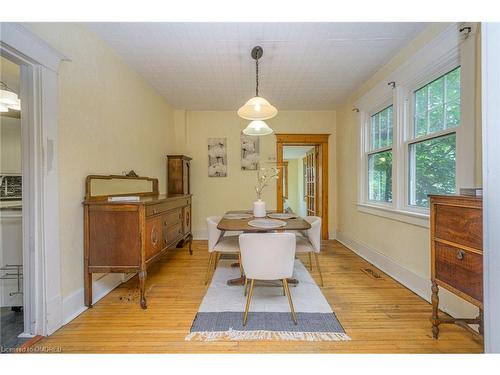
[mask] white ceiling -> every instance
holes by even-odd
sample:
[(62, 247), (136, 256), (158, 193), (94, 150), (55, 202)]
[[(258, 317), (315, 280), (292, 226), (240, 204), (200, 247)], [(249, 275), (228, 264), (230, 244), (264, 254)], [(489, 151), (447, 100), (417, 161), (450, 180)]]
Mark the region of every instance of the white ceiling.
[(88, 26), (111, 45), (123, 58), (132, 67), (156, 88), (173, 107), (194, 110), (235, 110), (255, 94), (255, 63), (249, 54), (253, 46), (260, 45), (264, 48), (264, 54), (259, 63), (260, 73), (260, 94), (281, 110), (330, 110), (340, 103), (358, 86), (370, 77), (402, 47), (415, 37), (427, 25), (423, 23), (93, 23)]
[(303, 158), (309, 150), (310, 150), (315, 146), (284, 146), (283, 149), (283, 158), (286, 160), (292, 159)]

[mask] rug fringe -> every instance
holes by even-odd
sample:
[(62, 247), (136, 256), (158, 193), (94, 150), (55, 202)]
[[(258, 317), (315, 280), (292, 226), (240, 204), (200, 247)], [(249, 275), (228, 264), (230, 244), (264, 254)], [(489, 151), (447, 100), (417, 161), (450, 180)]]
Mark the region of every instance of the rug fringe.
[(267, 331), (263, 330), (251, 331), (244, 331), (231, 330), (227, 331), (207, 331), (191, 332), (185, 337), (185, 341), (238, 341), (261, 340), (273, 340), (296, 341), (347, 341), (351, 340), (349, 336), (344, 333), (328, 332), (302, 332), (280, 331)]

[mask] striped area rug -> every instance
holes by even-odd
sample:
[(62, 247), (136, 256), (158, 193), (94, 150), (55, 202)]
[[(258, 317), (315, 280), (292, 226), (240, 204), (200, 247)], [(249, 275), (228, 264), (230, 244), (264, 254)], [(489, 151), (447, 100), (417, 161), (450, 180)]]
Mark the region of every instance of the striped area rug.
[(190, 331), (184, 340), (191, 341), (230, 341), (263, 340), (331, 341), (341, 341), (350, 340), (319, 288), (305, 267), (299, 260), (295, 261), (294, 275), (299, 281), (298, 286), (290, 288), (299, 324), (294, 325), (290, 313), (287, 298), (284, 294), (280, 283), (255, 283), (253, 296), (250, 308), (247, 325), (243, 326), (242, 322), (246, 300), (242, 286), (228, 286), (226, 282), (230, 279), (239, 277), (239, 268), (230, 267), (234, 260), (221, 260), (213, 277), (212, 281), (200, 306)]

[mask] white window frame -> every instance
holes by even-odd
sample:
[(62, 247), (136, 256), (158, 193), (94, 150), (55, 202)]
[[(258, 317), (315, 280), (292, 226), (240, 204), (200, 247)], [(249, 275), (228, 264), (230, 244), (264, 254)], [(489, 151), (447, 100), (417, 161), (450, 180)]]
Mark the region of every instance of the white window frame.
[[(370, 155), (391, 150), (393, 154), (393, 160), (394, 158), (394, 141), (390, 146), (380, 147), (376, 149), (371, 149), (371, 117), (393, 105), (392, 99), (387, 99), (368, 113), (365, 117), (364, 127), (366, 134), (366, 142), (364, 142), (363, 154), (363, 159), (365, 164), (364, 173), (366, 180), (366, 188), (363, 192), (363, 199), (370, 204), (388, 208), (393, 207), (394, 199), (390, 202), (377, 201), (369, 199), (369, 165), (368, 161)], [(394, 131), (394, 106), (393, 108), (393, 133)], [(394, 166), (392, 167), (392, 176), (394, 176)]]
[[(410, 193), (409, 188), (410, 159), (409, 150), (411, 144), (453, 133), (456, 133), (456, 192), (461, 187), (474, 187), (475, 165), (475, 50), (474, 24), (470, 35), (463, 35), (459, 30), (464, 24), (453, 24), (432, 41), (383, 81), (355, 103), (360, 112), (360, 148), (358, 202), (358, 209), (363, 212), (425, 227), (429, 227), (429, 209), (409, 204)], [(461, 120), (459, 126), (416, 138), (413, 137), (414, 121), (414, 92), (424, 86), (454, 69), (461, 65)], [(368, 199), (368, 156), (376, 150), (369, 151), (370, 139), (370, 116), (392, 104), (393, 106), (393, 138), (392, 149), (393, 153), (392, 196), (392, 203), (375, 202)], [(396, 85), (390, 85), (391, 80)]]

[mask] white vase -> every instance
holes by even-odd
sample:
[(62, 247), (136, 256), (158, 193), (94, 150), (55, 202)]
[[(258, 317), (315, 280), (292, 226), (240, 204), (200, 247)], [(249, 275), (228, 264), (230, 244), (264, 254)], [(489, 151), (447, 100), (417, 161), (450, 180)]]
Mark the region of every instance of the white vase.
[(257, 218), (267, 217), (266, 216), (266, 209), (265, 202), (260, 199), (257, 200), (253, 202), (253, 216)]

